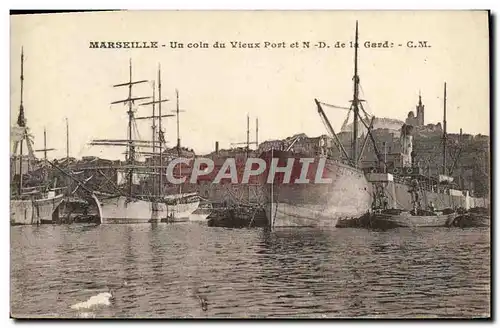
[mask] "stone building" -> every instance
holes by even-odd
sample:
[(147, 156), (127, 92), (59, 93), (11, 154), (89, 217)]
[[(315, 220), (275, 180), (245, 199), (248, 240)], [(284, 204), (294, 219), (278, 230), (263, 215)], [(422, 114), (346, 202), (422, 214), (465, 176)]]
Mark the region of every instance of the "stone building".
[(414, 112), (412, 111), (409, 112), (405, 122), (408, 126), (409, 125), (416, 127), (420, 127), (425, 125), (424, 114), (425, 116), (425, 107), (422, 102), (421, 94), (419, 92), (419, 99), (418, 103), (416, 107), (416, 117)]

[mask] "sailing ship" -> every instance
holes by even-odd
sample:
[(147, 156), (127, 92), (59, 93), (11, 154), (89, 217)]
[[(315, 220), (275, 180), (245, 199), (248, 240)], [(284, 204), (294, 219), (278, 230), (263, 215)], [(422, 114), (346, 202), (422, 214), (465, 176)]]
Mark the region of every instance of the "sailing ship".
[[(194, 222), (206, 222), (206, 220), (211, 213), (212, 209), (211, 203), (202, 202), (202, 204), (198, 203), (198, 207), (189, 216), (189, 221)], [(180, 133), (180, 113), (185, 111), (180, 109), (179, 92), (176, 88), (176, 108), (173, 112), (175, 113), (176, 120), (177, 136), (177, 141), (176, 145), (177, 155), (179, 158), (182, 157), (182, 151)], [(183, 178), (183, 165), (179, 164), (177, 167), (177, 178)], [(182, 190), (183, 184), (178, 184), (178, 194), (182, 194)], [(189, 165), (185, 173), (190, 173)], [(196, 193), (189, 193), (192, 195), (199, 195)], [(200, 197), (196, 196), (199, 200), (203, 201)]]
[[(266, 172), (261, 175), (261, 179), (267, 179), (272, 161), (276, 161), (278, 167), (286, 165), (289, 159), (294, 159), (291, 176), (289, 183), (284, 183), (284, 173), (276, 173), (273, 179), (261, 181), (266, 199), (266, 216), (271, 227), (304, 226), (329, 227), (335, 227), (339, 219), (359, 217), (367, 212), (371, 207), (372, 200), (371, 191), (371, 186), (358, 164), (358, 124), (360, 119), (365, 124), (359, 113), (362, 104), (359, 98), (358, 54), (358, 23), (356, 22), (354, 57), (354, 84), (351, 108), (354, 114), (354, 125), (352, 143), (351, 156), (349, 156), (337, 137), (319, 101), (315, 99), (317, 109), (336, 145), (343, 155), (343, 161), (332, 158), (322, 145), (322, 151), (314, 157), (314, 161), (308, 165), (307, 177), (310, 181), (315, 180), (315, 174), (319, 168), (324, 179), (331, 179), (329, 183), (296, 183), (301, 178), (302, 166), (307, 164), (299, 162), (301, 158), (311, 156), (293, 150), (294, 141), (285, 149), (271, 149), (264, 152), (260, 156), (266, 163)], [(324, 168), (320, 169), (323, 162)]]
[[(44, 177), (42, 185), (26, 186), (25, 176), (24, 163), (26, 157), (23, 153), (23, 146), (25, 143), (28, 150), (27, 158), (28, 171), (32, 170), (36, 160), (34, 153), (33, 146), (24, 112), (23, 98), (24, 76), (24, 53), (22, 49), (21, 54), (21, 74), (20, 78), (21, 82), (21, 94), (19, 111), (17, 123), (11, 130), (11, 140), (13, 143), (13, 155), (11, 161), (11, 166), (12, 179), (11, 177), (10, 221), (12, 225), (28, 225), (46, 223), (51, 223), (53, 215), (56, 210), (62, 201), (63, 195), (57, 193), (57, 189), (51, 188), (48, 184), (47, 178), (46, 165), (40, 169)], [(47, 164), (47, 151), (51, 150), (46, 147), (46, 133), (44, 132), (44, 146), (45, 160), (43, 164)]]
[[(162, 115), (161, 104), (168, 99), (161, 99), (161, 71), (158, 69), (158, 90), (159, 100), (155, 100), (153, 90), (153, 101), (141, 104), (142, 105), (153, 105), (153, 116), (135, 117), (134, 105), (136, 101), (150, 98), (152, 97), (132, 97), (132, 85), (149, 82), (147, 80), (133, 81), (132, 76), (132, 64), (130, 60), (129, 69), (129, 81), (124, 83), (115, 85), (114, 87), (128, 87), (128, 99), (116, 101), (111, 104), (128, 104), (128, 132), (127, 139), (116, 140), (104, 139), (91, 141), (91, 145), (119, 146), (126, 146), (126, 165), (118, 168), (117, 178), (118, 182), (114, 194), (95, 192), (93, 196), (96, 201), (99, 214), (101, 218), (101, 223), (134, 223), (187, 221), (190, 215), (198, 208), (199, 200), (197, 193), (177, 194), (165, 195), (163, 191), (163, 180), (166, 168), (163, 164), (163, 145), (165, 141), (164, 132), (161, 125), (163, 117), (168, 117), (173, 115)], [(153, 139), (149, 141), (134, 139), (133, 129), (136, 119), (152, 119)], [(157, 182), (149, 195), (143, 195), (139, 194), (137, 186), (142, 178), (149, 175), (157, 176), (152, 180)], [(159, 159), (159, 165), (137, 165), (135, 156), (143, 154)], [(153, 152), (141, 152), (141, 148), (152, 148)], [(158, 104), (158, 116), (154, 111)], [(155, 124), (158, 120), (158, 132)]]

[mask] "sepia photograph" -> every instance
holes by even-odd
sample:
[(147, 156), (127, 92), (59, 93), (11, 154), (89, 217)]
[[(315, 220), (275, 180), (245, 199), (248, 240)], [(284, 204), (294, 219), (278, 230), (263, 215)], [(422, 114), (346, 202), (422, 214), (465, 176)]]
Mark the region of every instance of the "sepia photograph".
[(10, 14), (10, 318), (15, 319), (187, 319), (191, 318), (244, 319), (491, 319), (491, 233), (490, 44), (491, 13), (486, 10), (412, 11), (267, 11), (128, 10), (119, 11)]

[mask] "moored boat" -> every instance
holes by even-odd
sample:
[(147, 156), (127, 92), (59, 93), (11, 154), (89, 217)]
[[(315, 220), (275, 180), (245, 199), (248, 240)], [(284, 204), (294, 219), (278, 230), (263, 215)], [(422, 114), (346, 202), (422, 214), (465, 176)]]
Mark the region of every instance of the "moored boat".
[(96, 201), (102, 224), (138, 223), (148, 223), (157, 221), (164, 222), (182, 222), (189, 221), (190, 215), (198, 208), (199, 200), (196, 193), (190, 194), (172, 195), (166, 196), (163, 200), (156, 202), (147, 199), (145, 200), (138, 198), (130, 198), (119, 195), (112, 195), (96, 197)]
[(224, 207), (214, 208), (208, 219), (208, 226), (234, 228), (243, 228), (264, 227), (268, 226), (265, 210), (259, 205), (247, 204), (240, 203)]
[(389, 210), (385, 212), (373, 213), (370, 217), (369, 223), (371, 228), (382, 229), (388, 229), (402, 227), (416, 228), (427, 227), (446, 227), (450, 226), (458, 214), (454, 212), (453, 213), (445, 214), (438, 212), (437, 213), (425, 211), (424, 212), (420, 211), (415, 215), (412, 211), (405, 211)]
[(491, 214), (490, 209), (482, 207), (475, 207), (465, 212), (463, 211), (455, 218), (451, 224), (451, 226), (456, 227), (466, 228), (471, 227), (490, 227), (491, 223)]
[[(290, 179), (283, 180), (285, 174), (277, 173), (274, 178), (268, 178), (268, 174), (262, 174), (263, 195), (267, 198), (266, 214), (271, 227), (300, 227), (304, 226), (323, 227), (335, 228), (339, 219), (355, 218), (361, 216), (371, 208), (372, 203), (371, 186), (359, 166), (360, 153), (364, 147), (358, 148), (358, 127), (359, 121), (366, 125), (359, 111), (364, 111), (359, 95), (358, 56), (358, 24), (356, 21), (354, 56), (353, 98), (349, 110), (353, 110), (354, 118), (352, 136), (351, 155), (347, 154), (322, 108), (322, 103), (315, 98), (317, 110), (330, 135), (329, 140), (321, 139), (311, 163), (301, 162), (305, 159), (311, 160), (311, 156), (292, 149), (298, 138), (285, 147), (278, 149), (273, 148), (262, 153), (260, 157), (265, 160), (268, 173), (273, 161), (278, 161), (278, 167), (288, 166), (289, 160), (293, 160), (293, 166)], [(331, 141), (337, 147), (341, 154), (341, 159), (331, 156)], [(310, 182), (303, 183), (303, 172)], [(318, 177), (329, 182), (318, 183)]]
[[(462, 131), (454, 142), (448, 143), (449, 137), (447, 131), (447, 85), (445, 81), (443, 99), (443, 123), (438, 123), (436, 132), (442, 129), (441, 141), (442, 151), (441, 156), (442, 162), (439, 166), (439, 170), (431, 170), (431, 158), (422, 149), (422, 140), (419, 147), (414, 147), (414, 135), (422, 134), (425, 129), (424, 120), (424, 107), (420, 93), (417, 107), (417, 118), (413, 120), (413, 112), (409, 112), (409, 119), (401, 126), (399, 142), (394, 143), (390, 138), (391, 143), (388, 148), (393, 150), (389, 155), (386, 150), (387, 146), (385, 140), (381, 145), (384, 149), (385, 157), (389, 156), (391, 159), (386, 167), (382, 170), (369, 166), (365, 168), (369, 181), (374, 184), (374, 191), (378, 194), (384, 194), (389, 208), (411, 210), (414, 202), (412, 190), (417, 190), (419, 194), (419, 200), (425, 204), (433, 204), (437, 209), (460, 208), (468, 209), (479, 206), (488, 206), (490, 200), (485, 197), (478, 197), (462, 187), (455, 181), (457, 176), (455, 170), (464, 146), (462, 139)], [(450, 153), (450, 145), (455, 149), (454, 153)], [(453, 159), (450, 165), (447, 161), (447, 158)], [(421, 165), (427, 161), (427, 165)], [(395, 153), (394, 149), (400, 150)]]
[[(153, 116), (141, 117), (135, 117), (133, 105), (137, 100), (145, 99), (151, 97), (132, 97), (132, 85), (147, 82), (147, 80), (132, 81), (132, 66), (130, 62), (129, 69), (130, 73), (129, 82), (115, 85), (115, 87), (127, 86), (129, 90), (128, 99), (113, 102), (113, 104), (123, 103), (128, 105), (128, 132), (127, 139), (121, 140), (94, 140), (91, 144), (95, 145), (116, 146), (124, 146), (127, 150), (126, 167), (118, 168), (117, 185), (113, 187), (117, 193), (111, 194), (93, 192), (92, 196), (97, 206), (102, 224), (108, 224), (162, 222), (171, 222), (188, 221), (191, 214), (198, 208), (199, 198), (196, 193), (186, 194), (164, 194), (163, 181), (165, 174), (165, 168), (163, 164), (163, 156), (164, 132), (161, 126), (161, 118), (173, 115), (162, 115), (161, 108), (161, 103), (168, 100), (161, 98), (161, 73), (158, 69), (158, 86), (159, 100), (154, 100), (155, 90), (153, 84), (153, 101), (140, 105), (153, 105)], [(151, 141), (139, 140), (134, 140), (132, 136), (132, 126), (136, 119), (152, 119), (153, 137)], [(146, 175), (153, 176), (154, 184), (150, 195), (138, 195), (136, 186), (140, 183), (140, 179)], [(149, 165), (136, 165), (136, 156), (143, 153), (150, 155), (154, 158), (159, 157), (159, 166)], [(138, 152), (138, 148), (152, 148), (152, 152)], [(156, 103), (158, 107), (158, 114), (154, 113)], [(159, 124), (157, 130), (155, 124), (156, 120)]]
[[(355, 218), (361, 216), (369, 210), (372, 204), (371, 187), (364, 175), (363, 171), (351, 166), (332, 159), (316, 157), (314, 162), (309, 165), (309, 177), (314, 181), (316, 169), (320, 169), (319, 160), (324, 159), (324, 168), (321, 175), (325, 179), (331, 179), (330, 183), (297, 183), (303, 164), (299, 162), (301, 155), (287, 151), (276, 151), (272, 150), (262, 154), (261, 158), (265, 160), (268, 168), (273, 158), (278, 160), (278, 166), (283, 165), (290, 158), (295, 159), (290, 180), (290, 183), (282, 183), (283, 174), (277, 173), (272, 183), (262, 182), (265, 187), (264, 195), (268, 197), (268, 206), (266, 206), (266, 214), (274, 227), (336, 227), (339, 219)], [(267, 178), (267, 174), (263, 174), (263, 178)]]
[[(16, 126), (12, 127), (11, 133), (11, 137), (13, 144), (12, 172), (10, 208), (10, 223), (13, 225), (27, 225), (49, 223), (53, 223), (53, 216), (63, 199), (63, 194), (57, 194), (57, 189), (52, 189), (48, 187), (48, 182), (46, 178), (46, 171), (40, 170), (44, 173), (43, 185), (25, 187), (24, 177), (36, 162), (33, 149), (33, 145), (29, 135), (26, 119), (24, 114), (23, 97), (24, 73), (24, 55), (22, 51), (21, 56), (21, 93), (20, 108)], [(26, 173), (23, 164), (25, 158), (23, 154), (23, 145), (26, 145), (28, 152), (28, 163)], [(45, 145), (44, 149), (40, 150), (45, 152), (45, 162), (46, 160), (46, 153), (49, 149)], [(19, 148), (19, 155), (16, 154)], [(44, 138), (44, 143), (46, 142), (46, 138)]]
[(10, 204), (10, 221), (11, 225), (28, 225), (49, 223), (53, 223), (53, 215), (63, 199), (63, 194), (57, 195), (53, 191), (37, 196), (33, 195), (26, 199), (11, 199)]
[(387, 208), (388, 205), (386, 196), (383, 192), (375, 193), (374, 198), (374, 211), (367, 218), (367, 226), (376, 229), (387, 229), (401, 227), (419, 228), (420, 227), (447, 227), (451, 226), (458, 214), (454, 209), (448, 208), (438, 212), (431, 201), (429, 204), (428, 209), (424, 209), (422, 202), (422, 191), (418, 184), (414, 183), (408, 191), (408, 196), (411, 200), (411, 206), (412, 210), (406, 209)]

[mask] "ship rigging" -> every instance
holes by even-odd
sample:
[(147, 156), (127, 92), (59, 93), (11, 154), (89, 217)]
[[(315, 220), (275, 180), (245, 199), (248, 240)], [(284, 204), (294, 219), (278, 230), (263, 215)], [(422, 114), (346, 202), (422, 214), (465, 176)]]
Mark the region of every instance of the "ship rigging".
[[(360, 80), (358, 72), (358, 57), (359, 43), (358, 22), (356, 21), (354, 50), (354, 65), (353, 88), (353, 96), (350, 107), (346, 107), (328, 104), (315, 99), (318, 112), (330, 136), (334, 139), (334, 143), (347, 163), (355, 168), (359, 167), (359, 161), (362, 157), (364, 151), (369, 137), (372, 143), (380, 166), (381, 164), (386, 172), (386, 162), (378, 148), (375, 139), (372, 134), (372, 130), (375, 117), (367, 113), (363, 105), (364, 100), (359, 98), (360, 88)], [(343, 125), (345, 127), (349, 119), (351, 111), (353, 112), (353, 129), (351, 139), (351, 154), (349, 155), (339, 139), (321, 105), (335, 108), (348, 110), (347, 117)], [(363, 124), (367, 131), (360, 150), (358, 151), (359, 120)], [(364, 114), (364, 118), (360, 115), (360, 111)], [(370, 119), (370, 115), (371, 119), (369, 124), (365, 123)]]

